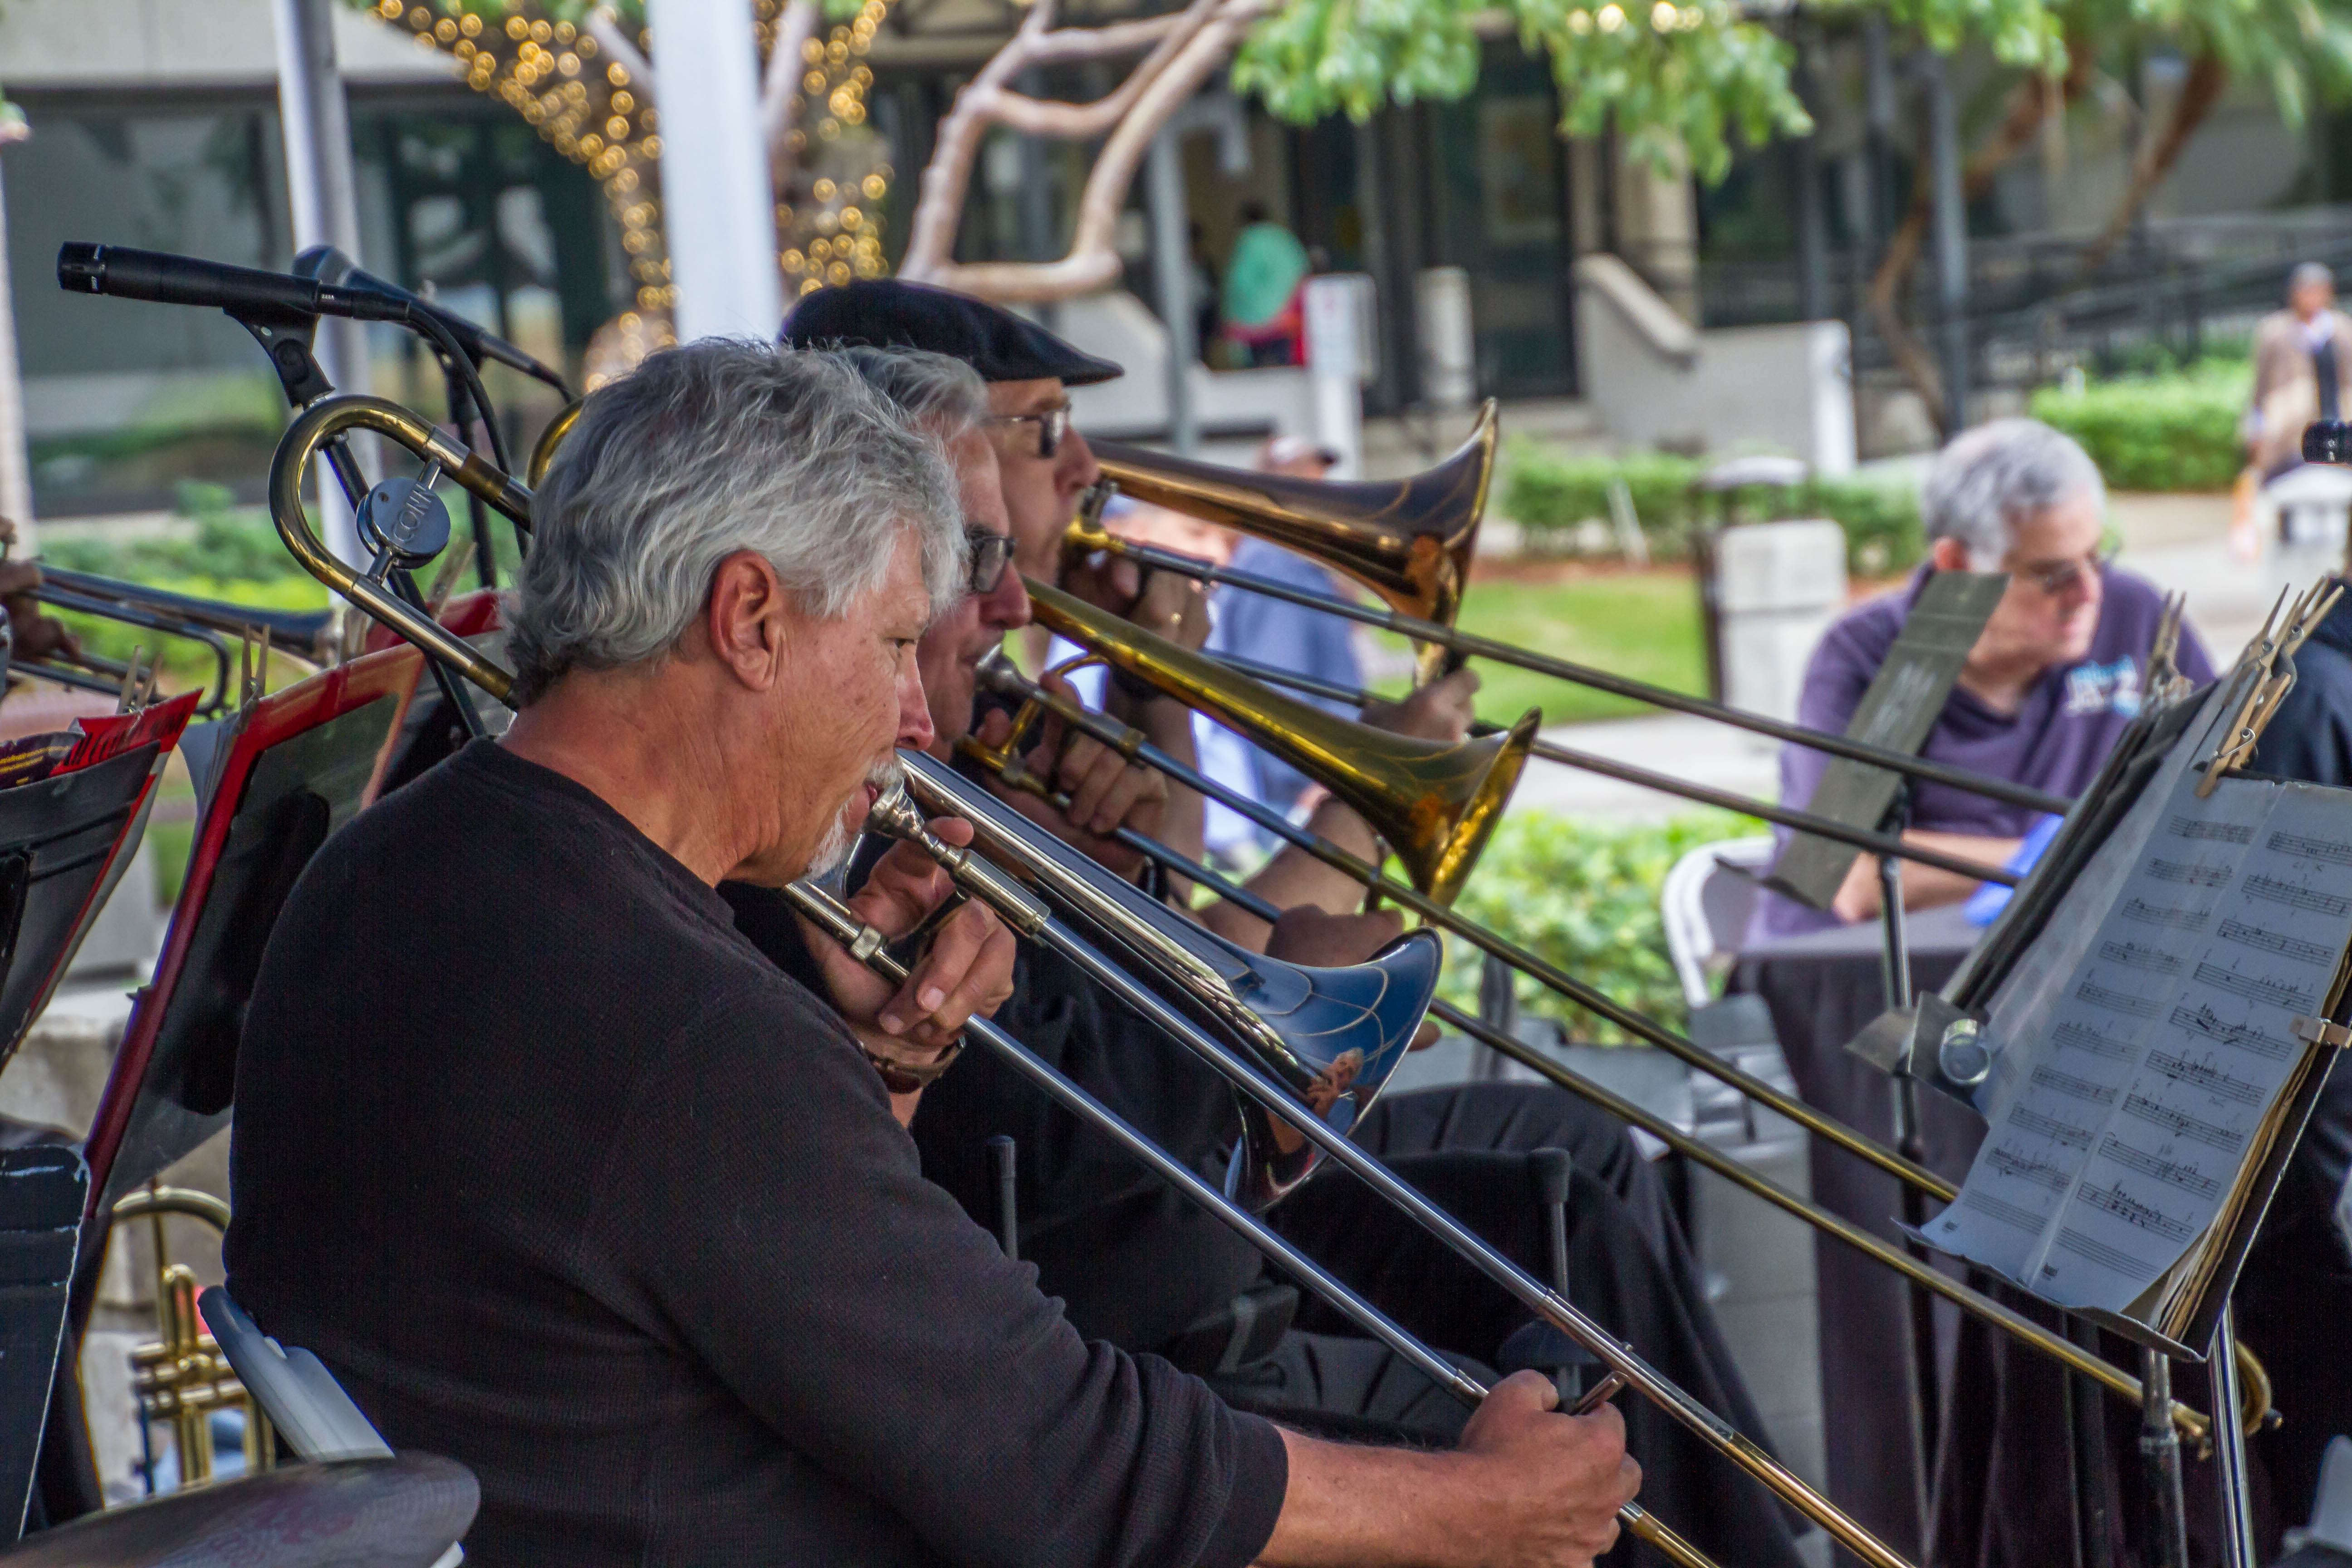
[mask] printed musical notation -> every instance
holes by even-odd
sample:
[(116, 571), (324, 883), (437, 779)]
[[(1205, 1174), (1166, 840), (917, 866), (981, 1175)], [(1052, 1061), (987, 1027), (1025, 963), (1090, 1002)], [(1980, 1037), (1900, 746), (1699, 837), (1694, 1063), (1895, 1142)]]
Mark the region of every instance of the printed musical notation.
[(2129, 1042), (2117, 1040), (2079, 1023), (2060, 1024), (2053, 1033), (2059, 1047), (2078, 1050), (2113, 1061), (2131, 1061), (2137, 1058), (2137, 1047)]
[(2062, 1166), (2002, 1144), (1995, 1146), (1988, 1156), (1989, 1164), (2003, 1174), (2023, 1180), (2055, 1192), (2063, 1192), (2071, 1179), (2071, 1173)]
[(2266, 847), (2274, 852), (2300, 859), (2316, 860), (2352, 868), (2352, 844), (2280, 831), (2271, 834)]
[(2123, 1109), (2126, 1113), (2160, 1128), (2177, 1137), (2230, 1153), (2235, 1153), (2245, 1145), (2246, 1135), (2137, 1093), (2125, 1099)]
[(2133, 1227), (2158, 1235), (2177, 1242), (2185, 1242), (2193, 1232), (2189, 1226), (2158, 1208), (2133, 1199), (2118, 1184), (2106, 1187), (2086, 1184), (2082, 1189), (2083, 1199), (2089, 1205), (2113, 1215)]
[(2231, 1078), (2210, 1061), (2195, 1062), (2167, 1052), (2152, 1051), (2147, 1059), (2149, 1068), (2162, 1076), (2241, 1105), (2259, 1105), (2265, 1096), (2257, 1086)]
[(2014, 1125), (2053, 1142), (2085, 1151), (2091, 1147), (2093, 1136), (2090, 1131), (2034, 1110), (2021, 1108), (2011, 1117)]
[(2210, 1006), (2200, 1006), (2195, 1010), (2176, 1006), (2168, 1021), (2174, 1026), (2274, 1061), (2283, 1061), (2294, 1053), (2294, 1047), (2284, 1039), (2275, 1039), (2252, 1026), (2231, 1024), (2221, 1018)]
[(2334, 956), (2324, 943), (2307, 941), (2235, 920), (2224, 920), (2216, 930), (2221, 939), (2294, 959), (2300, 963), (2316, 965), (2328, 963)]
[(2103, 1142), (2099, 1152), (2102, 1157), (2205, 1200), (2215, 1199), (2221, 1195), (2221, 1184), (2189, 1163), (2162, 1158), (2110, 1135)]
[(1979, 1101), (1991, 1125), (1959, 1198), (1926, 1227), (1937, 1242), (2064, 1306), (2132, 1311), (2151, 1289), (2189, 1290), (2208, 1275), (2175, 1266), (2212, 1230), (2247, 1175), (2249, 1160), (2302, 1052), (2292, 1021), (2318, 1012), (2352, 931), (2352, 798), (2344, 792), (2233, 776), (2203, 797), (2187, 761), (2116, 830), (2116, 856), (2065, 895), (1988, 1008), (1987, 1031), (2001, 1044), (2002, 1058)]
[(2115, 1086), (2099, 1084), (2074, 1075), (2046, 1067), (2038, 1067), (2032, 1069), (2032, 1079), (2035, 1087), (2102, 1106), (2111, 1103), (2118, 1091)]
[(2313, 993), (2284, 982), (2243, 973), (2211, 963), (2200, 963), (2194, 972), (2197, 983), (2237, 994), (2253, 1001), (2303, 1014), (2308, 1014), (2315, 1005)]
[(2142, 994), (2117, 991), (2084, 978), (2074, 993), (2079, 999), (2094, 1006), (2142, 1018), (2152, 1017), (2160, 1005), (2160, 998), (2152, 994)]
[(2140, 899), (2132, 899), (2124, 905), (2122, 912), (2126, 918), (2142, 923), (2187, 931), (2200, 930), (2210, 918), (2211, 910), (2184, 909), (2151, 904)]
[(2099, 949), (2100, 956), (2109, 962), (2154, 973), (2169, 974), (2179, 973), (2184, 962), (2179, 954), (2126, 941), (2105, 942)]
[(2321, 914), (2335, 916), (2352, 914), (2352, 899), (2321, 892), (2299, 883), (2257, 875), (2246, 879), (2245, 890), (2250, 897)]

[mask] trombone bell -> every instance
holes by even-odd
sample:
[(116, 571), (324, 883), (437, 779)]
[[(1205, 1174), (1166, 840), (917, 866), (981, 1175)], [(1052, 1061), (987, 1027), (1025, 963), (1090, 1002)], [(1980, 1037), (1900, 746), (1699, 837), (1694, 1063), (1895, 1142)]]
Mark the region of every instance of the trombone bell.
[[(1452, 626), (1458, 610), (1492, 477), (1497, 434), (1496, 404), (1488, 400), (1465, 443), (1441, 463), (1404, 481), (1327, 481), (1265, 474), (1182, 458), (1121, 443), (1089, 442), (1105, 478), (1130, 497), (1244, 531), (1315, 559), (1362, 584), (1401, 613)], [(1083, 520), (1072, 524), (1065, 545), (1076, 553), (1099, 547), (1100, 531)], [(1423, 674), (1433, 674), (1443, 650), (1424, 649)]]
[(1500, 816), (1534, 743), (1540, 712), (1530, 709), (1508, 731), (1449, 746), (1394, 735), (1343, 719), (1281, 693), (1033, 579), (1027, 584), (1038, 622), (1197, 710), (1206, 712), (1321, 783), (1368, 821), (1403, 864), (1415, 889), (1443, 905), (1454, 901)]

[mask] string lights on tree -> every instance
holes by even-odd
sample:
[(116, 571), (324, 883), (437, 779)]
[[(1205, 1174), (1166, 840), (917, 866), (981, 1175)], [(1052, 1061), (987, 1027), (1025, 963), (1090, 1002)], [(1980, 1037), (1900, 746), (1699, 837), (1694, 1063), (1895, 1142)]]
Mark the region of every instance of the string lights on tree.
[[(420, 47), (447, 54), (460, 63), (470, 89), (505, 102), (560, 153), (582, 166), (597, 181), (619, 226), (637, 308), (611, 325), (636, 353), (672, 341), (667, 321), (676, 297), (661, 221), (658, 53), (638, 4), (590, 5), (571, 0), (375, 0), (368, 7), (382, 22), (406, 29)], [(875, 78), (866, 60), (891, 0), (865, 0), (826, 20), (816, 0), (756, 0), (753, 9), (762, 78), (761, 110), (775, 206), (778, 265), (788, 290), (802, 292), (887, 273), (884, 208), (893, 176), (886, 143), (868, 123), (867, 97)]]

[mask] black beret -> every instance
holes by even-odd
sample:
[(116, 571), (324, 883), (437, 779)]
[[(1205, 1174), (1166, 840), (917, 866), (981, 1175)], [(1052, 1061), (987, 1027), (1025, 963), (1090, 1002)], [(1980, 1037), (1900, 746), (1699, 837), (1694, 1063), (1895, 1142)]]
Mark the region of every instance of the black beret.
[(781, 343), (793, 349), (850, 346), (911, 349), (940, 353), (968, 363), (986, 383), (1056, 378), (1072, 386), (1097, 383), (1123, 375), (1121, 365), (1087, 354), (1051, 332), (1000, 307), (949, 290), (896, 279), (864, 279), (804, 294), (787, 313), (780, 335)]

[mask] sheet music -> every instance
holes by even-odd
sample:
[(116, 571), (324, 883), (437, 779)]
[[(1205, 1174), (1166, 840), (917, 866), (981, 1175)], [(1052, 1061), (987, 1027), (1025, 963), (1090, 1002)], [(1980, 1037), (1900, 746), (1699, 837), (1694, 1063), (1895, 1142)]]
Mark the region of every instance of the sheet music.
[(2116, 837), (2129, 849), (2128, 870), (2092, 929), (2052, 933), (2068, 963), (2046, 963), (1997, 1004), (1988, 1031), (2000, 1048), (1985, 1107), (1991, 1126), (1958, 1199), (1924, 1228), (1936, 1245), (1998, 1269), (2054, 1304), (2122, 1312), (2164, 1276), (2215, 1219), (2303, 1048), (2289, 1030), (2293, 1018), (2320, 1013), (2352, 928), (2352, 805), (2344, 793), (2233, 775), (2200, 801), (2194, 772), (2180, 768), (2144, 797)]

